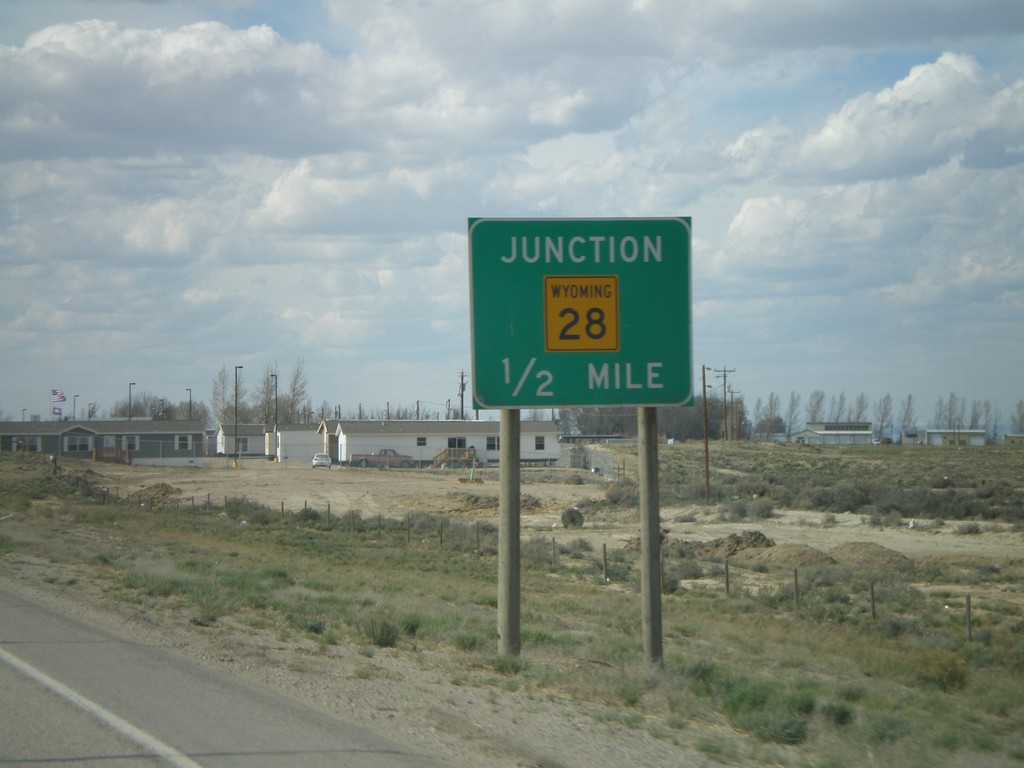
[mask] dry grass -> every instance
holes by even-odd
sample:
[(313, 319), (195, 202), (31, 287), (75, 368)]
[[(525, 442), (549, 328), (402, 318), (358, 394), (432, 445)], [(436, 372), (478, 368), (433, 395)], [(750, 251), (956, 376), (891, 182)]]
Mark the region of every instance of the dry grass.
[[(199, 626), (231, 621), (331, 645), (388, 648), (413, 655), (425, 647), (452, 650), (449, 678), (570, 698), (590, 717), (695, 745), (709, 758), (729, 764), (861, 765), (865, 753), (885, 765), (1019, 765), (1024, 758), (1024, 706), (1018, 692), (1024, 688), (1024, 565), (1020, 559), (967, 567), (938, 560), (896, 568), (851, 559), (798, 567), (799, 593), (792, 563), (738, 556), (732, 563), (733, 589), (725, 596), (723, 559), (667, 548), (666, 570), (674, 587), (664, 596), (665, 664), (655, 669), (642, 662), (636, 554), (623, 549), (611, 553), (610, 583), (604, 583), (600, 553), (582, 537), (552, 553), (550, 539), (524, 542), (522, 658), (495, 658), (495, 529), (412, 509), (404, 520), (288, 513), (233, 499), (211, 509), (104, 506), (93, 487), (47, 475), (4, 455), (0, 470), (18, 516), (0, 530), (0, 547), (8, 574), (19, 557), (47, 563), (55, 581), (79, 573), (102, 585), (105, 599), (175, 614)], [(778, 507), (817, 488), (854, 488), (869, 465), (874, 483), (926, 489), (929, 478), (954, 476), (953, 492), (1009, 486), (987, 498), (1013, 504), (1019, 455), (969, 464), (960, 455), (856, 452), (792, 451), (771, 446), (716, 446), (717, 486), (769, 498)], [(697, 451), (687, 446), (663, 452), (662, 481), (670, 488), (690, 488)], [(967, 582), (979, 594), (968, 638), (961, 591), (947, 585)]]

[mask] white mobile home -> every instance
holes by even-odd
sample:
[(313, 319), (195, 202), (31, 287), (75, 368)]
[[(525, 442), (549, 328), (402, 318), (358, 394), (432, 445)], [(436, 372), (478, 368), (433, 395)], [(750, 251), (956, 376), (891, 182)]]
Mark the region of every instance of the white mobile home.
[(266, 448), (266, 455), (270, 458), (276, 457), (279, 462), (310, 462), (314, 454), (323, 451), (322, 440), (317, 425), (304, 424), (279, 425), (276, 434), (268, 432), (268, 444)]
[(221, 424), (218, 429), (216, 437), (216, 455), (221, 456), (254, 457), (262, 457), (264, 453), (266, 427), (261, 424), (237, 424), (237, 437), (235, 433), (236, 425), (232, 424)]
[[(321, 434), (332, 438), (333, 444), (328, 446), (328, 452), (342, 464), (348, 464), (351, 455), (376, 453), (383, 449), (391, 449), (402, 455), (411, 457), (417, 466), (431, 466), (446, 449), (475, 449), (476, 455), (485, 465), (500, 460), (499, 421), (432, 420), (428, 421), (406, 420), (330, 420), (321, 423)], [(560, 456), (559, 431), (557, 424), (550, 421), (523, 421), (520, 425), (520, 456), (523, 464), (555, 464)]]
[(797, 443), (813, 445), (870, 445), (873, 440), (872, 426), (870, 422), (811, 422), (806, 425), (806, 429), (793, 435), (790, 440)]

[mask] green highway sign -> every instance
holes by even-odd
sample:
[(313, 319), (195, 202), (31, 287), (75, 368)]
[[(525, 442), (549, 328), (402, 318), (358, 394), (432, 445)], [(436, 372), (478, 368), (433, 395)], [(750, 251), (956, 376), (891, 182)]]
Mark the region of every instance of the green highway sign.
[(692, 356), (690, 260), (691, 222), (689, 217), (658, 218), (554, 219), (469, 219), (470, 291), (472, 331), (472, 375), (474, 399), (477, 408), (545, 408), (565, 406), (650, 406), (692, 404)]

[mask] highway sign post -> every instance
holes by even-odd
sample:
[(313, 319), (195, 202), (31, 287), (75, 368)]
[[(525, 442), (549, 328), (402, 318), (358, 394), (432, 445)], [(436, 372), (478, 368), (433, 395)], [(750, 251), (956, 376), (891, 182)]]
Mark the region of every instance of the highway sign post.
[(520, 650), (520, 558), (519, 409), (575, 406), (637, 406), (640, 509), (642, 554), (641, 587), (644, 658), (652, 664), (662, 661), (660, 546), (656, 406), (693, 404), (690, 266), (691, 221), (687, 217), (600, 219), (469, 219), (470, 283), (473, 389), (476, 408), (501, 408), (498, 607), (499, 654), (517, 656)]
[(563, 406), (680, 405), (692, 403), (690, 271), (691, 224), (688, 217), (665, 218), (571, 219), (469, 219), (469, 234), (474, 398), (478, 408), (549, 408)]

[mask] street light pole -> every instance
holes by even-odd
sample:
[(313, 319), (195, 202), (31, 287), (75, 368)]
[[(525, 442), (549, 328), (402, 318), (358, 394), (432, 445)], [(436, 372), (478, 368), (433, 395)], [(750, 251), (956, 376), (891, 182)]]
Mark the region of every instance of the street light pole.
[(234, 452), (236, 463), (239, 457), (238, 448), (238, 371), (244, 367), (240, 365), (235, 365), (234, 370)]
[(188, 414), (188, 418), (191, 422), (192, 418), (192, 392), (191, 388), (186, 388), (188, 393), (189, 399)]
[(132, 388), (137, 384), (134, 382), (130, 382), (129, 386), (128, 403), (128, 419), (130, 422), (132, 415)]

